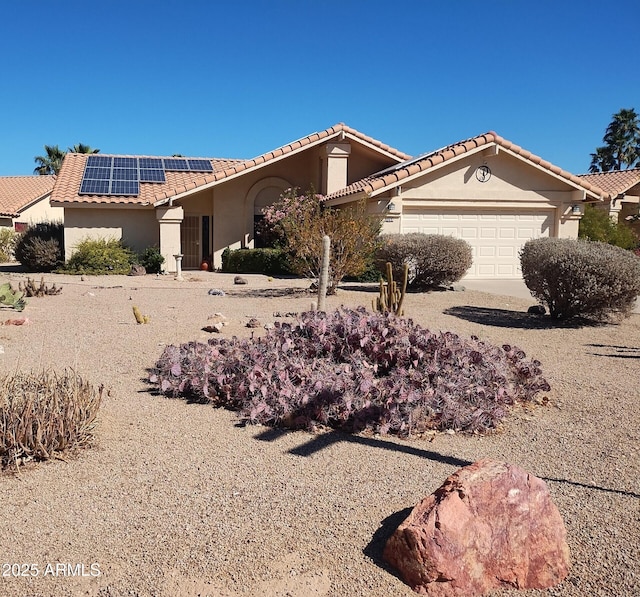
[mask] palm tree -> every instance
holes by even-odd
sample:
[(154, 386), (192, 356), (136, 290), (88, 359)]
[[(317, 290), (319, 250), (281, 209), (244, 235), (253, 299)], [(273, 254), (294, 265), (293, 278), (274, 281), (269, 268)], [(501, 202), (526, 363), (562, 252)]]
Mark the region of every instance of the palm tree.
[(50, 146), (44, 145), (46, 156), (35, 156), (34, 161), (38, 164), (33, 173), (40, 175), (49, 175), (53, 174), (57, 175), (59, 172), (66, 153), (60, 149), (58, 145)]
[(83, 143), (79, 143), (71, 147), (67, 150), (72, 153), (89, 154), (95, 154), (101, 151), (98, 149), (94, 149), (87, 145), (81, 144)]
[(592, 159), (590, 168), (590, 172), (618, 170), (633, 168), (640, 165), (640, 124), (637, 113), (632, 109), (621, 109), (618, 113), (613, 115), (613, 119), (607, 128), (603, 140), (605, 145), (597, 148), (595, 153), (591, 154)]

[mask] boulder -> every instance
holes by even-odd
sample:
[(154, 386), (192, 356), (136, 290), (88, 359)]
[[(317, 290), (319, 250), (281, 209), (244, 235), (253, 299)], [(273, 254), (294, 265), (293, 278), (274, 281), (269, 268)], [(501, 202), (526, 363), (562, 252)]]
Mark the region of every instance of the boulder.
[(420, 502), (389, 539), (383, 553), (383, 558), (400, 572), (401, 576), (417, 593), (434, 597), (460, 597), (481, 595), (499, 588), (544, 589), (560, 583), (568, 574), (570, 567), (570, 554), (563, 522), (544, 481), (511, 464), (489, 460), (482, 460), (459, 470), (447, 479), (437, 491)]
[(132, 276), (141, 276), (146, 275), (146, 268), (143, 266), (139, 264), (132, 264), (130, 270), (129, 275)]
[(239, 276), (235, 276), (234, 279), (234, 284), (239, 285), (244, 285), (248, 284), (248, 280), (246, 278)]
[(544, 305), (533, 305), (528, 308), (528, 314), (543, 316), (546, 314), (546, 309)]
[(246, 323), (246, 327), (251, 328), (256, 328), (261, 327), (261, 324), (259, 320), (253, 317), (249, 319), (250, 320)]

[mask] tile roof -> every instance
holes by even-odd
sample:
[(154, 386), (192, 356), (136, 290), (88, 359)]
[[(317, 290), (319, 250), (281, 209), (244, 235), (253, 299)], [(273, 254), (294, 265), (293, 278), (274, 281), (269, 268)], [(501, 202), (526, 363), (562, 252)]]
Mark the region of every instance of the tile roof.
[(560, 168), (503, 138), (492, 131), (448, 146), (431, 153), (413, 159), (392, 169), (388, 168), (378, 173), (363, 179), (343, 189), (326, 196), (326, 201), (360, 193), (366, 193), (370, 194), (395, 184), (414, 175), (427, 171), (454, 158), (491, 144), (495, 144), (532, 163), (580, 187), (601, 198), (608, 198), (608, 194), (599, 187), (589, 181), (565, 171)]
[(0, 216), (7, 217), (18, 217), (19, 211), (35, 201), (42, 198), (52, 191), (56, 178), (55, 176), (0, 176)]
[(295, 141), (249, 160), (237, 163), (225, 170), (202, 176), (199, 180), (165, 191), (156, 194), (156, 202), (160, 202), (171, 197), (185, 193), (205, 185), (217, 182), (241, 173), (261, 166), (310, 146), (344, 135), (388, 154), (398, 160), (408, 160), (411, 156), (362, 133), (342, 123), (338, 124), (322, 131), (313, 133)]
[[(88, 154), (68, 153), (65, 157), (51, 199), (52, 203), (99, 204), (114, 204), (148, 206), (153, 204), (157, 194), (168, 192), (172, 189), (185, 187), (202, 178), (202, 172), (165, 172), (166, 183), (141, 183), (139, 196), (83, 195), (78, 194)], [(242, 160), (210, 158), (204, 158), (210, 161), (214, 169), (214, 173), (226, 170), (232, 165), (242, 163)], [(165, 156), (122, 156), (126, 157), (167, 157)]]
[[(640, 184), (640, 169), (623, 170), (597, 173), (580, 175), (581, 179), (600, 188), (612, 197), (616, 197), (622, 193), (626, 193), (635, 186)], [(637, 190), (640, 194), (640, 189)]]
[[(140, 183), (140, 195), (133, 197), (86, 195), (78, 195), (85, 165), (88, 155), (69, 153), (65, 158), (52, 197), (53, 203), (98, 204), (114, 204), (147, 206), (188, 192), (197, 190), (206, 185), (218, 182), (269, 163), (310, 146), (344, 135), (389, 155), (399, 161), (409, 159), (409, 155), (367, 136), (344, 124), (340, 123), (321, 132), (317, 132), (249, 160), (206, 158), (211, 160), (214, 169), (214, 173), (166, 172), (166, 183)], [(161, 156), (127, 156), (131, 157), (163, 157)]]

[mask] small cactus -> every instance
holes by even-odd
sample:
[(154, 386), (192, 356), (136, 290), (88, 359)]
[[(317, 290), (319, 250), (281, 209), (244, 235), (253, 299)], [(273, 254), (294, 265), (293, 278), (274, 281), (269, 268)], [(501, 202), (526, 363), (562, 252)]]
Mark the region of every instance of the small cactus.
[(43, 276), (38, 286), (33, 278), (27, 278), (26, 283), (19, 282), (18, 289), (28, 297), (42, 297), (46, 295), (57, 295), (61, 293), (62, 289), (61, 287), (57, 287), (55, 283), (50, 287), (45, 284)]
[(149, 323), (150, 319), (151, 318), (147, 315), (143, 315), (140, 311), (138, 307), (134, 305), (133, 310), (134, 316), (138, 324), (145, 324)]
[(18, 311), (23, 311), (26, 305), (26, 301), (24, 298), (24, 293), (20, 291), (14, 291), (9, 282), (0, 285), (0, 304), (10, 307)]
[(391, 312), (396, 315), (403, 316), (404, 312), (402, 307), (405, 297), (408, 278), (408, 264), (405, 263), (402, 286), (401, 290), (393, 279), (392, 266), (390, 262), (386, 262), (386, 282), (380, 277), (380, 296), (372, 302), (374, 310), (383, 313)]

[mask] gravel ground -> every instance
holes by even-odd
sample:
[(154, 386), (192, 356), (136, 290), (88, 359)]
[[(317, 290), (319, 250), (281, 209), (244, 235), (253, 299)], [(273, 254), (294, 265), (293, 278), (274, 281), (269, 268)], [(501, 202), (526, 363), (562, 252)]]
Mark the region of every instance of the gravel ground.
[[(498, 344), (514, 343), (539, 360), (552, 387), (549, 406), (514, 409), (499, 432), (488, 436), (438, 435), (407, 441), (389, 437), (283, 432), (259, 426), (239, 427), (234, 413), (153, 395), (144, 379), (165, 345), (210, 337), (201, 329), (213, 312), (222, 312), (231, 321), (223, 335), (250, 335), (245, 324), (251, 316), (265, 323), (274, 321), (274, 313), (306, 311), (314, 297), (303, 292), (307, 282), (248, 276), (248, 286), (233, 286), (233, 275), (193, 273), (180, 283), (169, 277), (98, 277), (44, 276), (64, 287), (61, 295), (30, 299), (24, 313), (32, 325), (0, 327), (0, 371), (73, 368), (92, 383), (106, 385), (111, 391), (102, 408), (95, 447), (71, 458), (26, 467), (20, 474), (0, 476), (2, 574), (0, 596), (291, 596), (407, 596), (415, 594), (380, 561), (384, 542), (412, 507), (458, 468), (481, 458), (504, 459), (546, 480), (567, 527), (574, 568), (565, 583), (547, 591), (528, 591), (526, 595), (633, 597), (640, 595), (640, 462), (637, 455), (640, 436), (640, 314), (617, 325), (576, 328), (554, 327), (525, 314), (532, 301), (468, 291), (408, 295), (405, 312), (425, 327), (477, 336)], [(352, 285), (328, 300), (329, 307), (370, 305), (375, 293)], [(30, 564), (35, 577), (14, 579), (9, 564)], [(150, 325), (135, 325), (132, 304), (151, 316)], [(208, 288), (227, 289), (225, 297), (209, 296)], [(13, 272), (2, 276), (14, 282), (22, 276)], [(17, 314), (5, 310), (3, 320)]]

